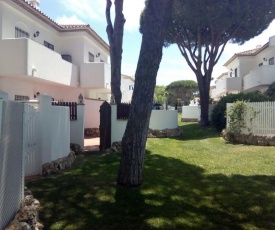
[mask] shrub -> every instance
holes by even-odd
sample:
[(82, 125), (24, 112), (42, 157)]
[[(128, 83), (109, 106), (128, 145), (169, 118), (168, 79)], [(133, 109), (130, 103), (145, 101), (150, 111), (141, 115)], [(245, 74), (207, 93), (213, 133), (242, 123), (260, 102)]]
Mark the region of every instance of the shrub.
[(233, 94), (229, 94), (225, 96), (221, 97), (221, 98), (215, 106), (212, 111), (211, 116), (211, 123), (213, 127), (220, 131), (226, 127), (226, 116), (225, 118), (226, 110), (226, 103), (231, 103), (235, 102), (239, 100), (240, 101), (257, 102), (268, 101), (268, 97), (262, 94), (258, 91), (256, 92), (245, 93)]
[(268, 97), (270, 101), (274, 101), (275, 99), (275, 82), (273, 83), (272, 83), (264, 93), (264, 95)]

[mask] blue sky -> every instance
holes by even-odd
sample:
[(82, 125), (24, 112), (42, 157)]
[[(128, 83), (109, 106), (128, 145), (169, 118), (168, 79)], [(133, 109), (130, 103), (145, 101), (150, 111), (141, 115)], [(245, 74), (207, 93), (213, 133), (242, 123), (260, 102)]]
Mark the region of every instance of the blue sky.
[[(106, 2), (105, 0), (40, 0), (40, 10), (59, 24), (89, 24), (108, 44), (106, 30), (105, 6)], [(144, 0), (124, 0), (124, 15), (126, 19), (124, 30), (123, 50), (122, 69), (122, 73), (131, 76), (135, 75), (136, 66), (139, 55), (141, 40), (141, 35), (139, 32), (139, 16), (144, 6)], [(195, 76), (187, 64), (176, 46), (174, 45), (163, 49), (163, 56), (157, 78), (157, 85), (167, 85), (172, 82), (178, 80), (196, 80)], [(233, 44), (227, 44), (225, 51), (224, 51), (220, 60), (214, 68), (213, 77), (216, 78), (222, 73), (227, 71), (222, 65), (232, 56), (238, 52), (256, 48), (257, 45), (263, 45), (268, 42), (268, 37), (275, 35), (275, 21), (273, 21), (267, 30), (257, 37), (252, 39), (241, 46)], [(114, 12), (111, 13), (114, 17)]]

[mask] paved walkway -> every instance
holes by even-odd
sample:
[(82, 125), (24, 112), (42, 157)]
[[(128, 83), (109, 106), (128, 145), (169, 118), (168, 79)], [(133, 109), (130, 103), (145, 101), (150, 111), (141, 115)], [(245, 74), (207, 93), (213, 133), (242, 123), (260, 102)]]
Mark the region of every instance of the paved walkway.
[(84, 151), (99, 151), (100, 138), (98, 137), (96, 138), (88, 138), (90, 139), (86, 138), (84, 140)]

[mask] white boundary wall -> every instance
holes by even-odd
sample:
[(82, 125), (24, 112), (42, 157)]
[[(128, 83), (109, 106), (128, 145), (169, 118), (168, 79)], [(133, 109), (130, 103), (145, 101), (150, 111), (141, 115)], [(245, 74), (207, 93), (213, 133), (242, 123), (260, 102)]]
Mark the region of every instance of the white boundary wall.
[(198, 106), (182, 106), (182, 117), (183, 121), (185, 119), (199, 119), (200, 111), (200, 107)]
[[(150, 119), (149, 128), (152, 129), (156, 130), (173, 129), (178, 128), (178, 111), (176, 110), (152, 110), (151, 116)], [(112, 123), (111, 132), (111, 143), (118, 141), (121, 141), (125, 131), (126, 125), (128, 121), (129, 120), (117, 120), (117, 106), (115, 105), (111, 105), (111, 125)]]
[(45, 95), (39, 95), (39, 106), (38, 110), (39, 114), (38, 119), (38, 134), (39, 152), (42, 156), (42, 164), (49, 162), (68, 155), (70, 151), (70, 127), (69, 108), (62, 106), (52, 106), (51, 101), (52, 101), (51, 96)]
[(70, 142), (73, 143), (79, 144), (83, 149), (84, 147), (84, 121), (85, 105), (83, 104), (78, 104), (77, 107), (77, 120), (74, 120), (70, 121)]
[(0, 229), (5, 229), (16, 213), (20, 209), (20, 204), (23, 198), (24, 184), (24, 166), (23, 143), (23, 117), (24, 105), (20, 103), (12, 102), (2, 102), (1, 98), (0, 103), (4, 103), (0, 112), (2, 116), (0, 123), (0, 127), (2, 130), (0, 138)]
[[(201, 111), (200, 106), (182, 106), (182, 119), (184, 122), (185, 118), (187, 120), (196, 120), (200, 121)], [(211, 120), (211, 113), (214, 107), (214, 105), (213, 104), (209, 104), (209, 113), (208, 111), (209, 116), (209, 120)]]

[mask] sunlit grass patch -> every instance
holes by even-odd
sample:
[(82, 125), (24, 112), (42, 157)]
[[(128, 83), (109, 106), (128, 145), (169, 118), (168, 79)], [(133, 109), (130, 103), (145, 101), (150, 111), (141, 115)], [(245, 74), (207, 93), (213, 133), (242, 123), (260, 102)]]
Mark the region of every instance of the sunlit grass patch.
[(175, 138), (148, 139), (147, 144), (142, 186), (138, 188), (123, 188), (116, 186), (117, 173), (119, 164), (120, 154), (79, 154), (72, 168), (61, 174), (27, 183), (27, 185), (41, 203), (40, 218), (47, 229), (94, 229), (107, 230), (118, 229), (122, 230), (137, 229), (237, 229), (247, 230), (256, 229), (275, 229), (275, 167), (275, 147), (239, 145), (227, 143), (220, 138), (219, 133), (210, 128), (204, 129), (200, 127), (195, 123), (180, 123), (184, 136)]

